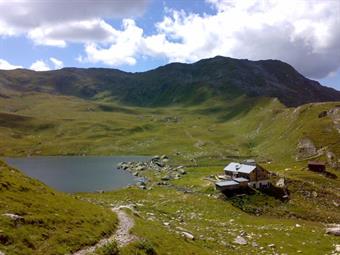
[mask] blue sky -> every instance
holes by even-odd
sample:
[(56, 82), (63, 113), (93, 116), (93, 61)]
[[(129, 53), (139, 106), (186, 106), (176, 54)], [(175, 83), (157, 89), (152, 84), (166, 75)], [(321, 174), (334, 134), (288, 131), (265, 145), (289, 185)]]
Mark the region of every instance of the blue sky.
[(250, 1), (224, 0), (114, 0), (81, 1), (49, 0), (43, 1), (23, 0), (19, 2), (0, 0), (0, 69), (11, 69), (19, 67), (43, 71), (73, 66), (80, 67), (110, 67), (132, 72), (145, 71), (173, 61), (191, 63), (200, 59), (220, 55), (254, 60), (265, 59), (279, 59), (292, 65), (305, 76), (319, 81), (323, 84), (340, 90), (340, 1), (327, 0), (271, 1), (260, 0)]

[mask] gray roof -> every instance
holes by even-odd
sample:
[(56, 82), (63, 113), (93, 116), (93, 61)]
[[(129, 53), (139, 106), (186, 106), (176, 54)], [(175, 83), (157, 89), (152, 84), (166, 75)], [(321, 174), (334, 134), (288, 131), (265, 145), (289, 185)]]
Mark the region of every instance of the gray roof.
[(233, 178), (234, 181), (235, 179), (235, 181), (240, 183), (243, 182), (249, 182), (249, 179), (241, 177), (237, 177), (239, 178)]
[(227, 181), (224, 181), (216, 182), (216, 186), (223, 187), (230, 186), (239, 185), (239, 183), (235, 181), (231, 180)]
[(255, 165), (251, 165), (243, 164), (232, 162), (223, 169), (226, 171), (237, 172), (249, 174), (250, 173), (254, 170), (256, 169), (256, 167)]

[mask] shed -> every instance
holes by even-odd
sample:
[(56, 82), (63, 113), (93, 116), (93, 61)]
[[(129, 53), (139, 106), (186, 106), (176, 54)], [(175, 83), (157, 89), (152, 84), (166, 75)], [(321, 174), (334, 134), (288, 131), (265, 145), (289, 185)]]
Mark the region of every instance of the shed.
[(309, 163), (308, 161), (308, 169), (312, 171), (319, 172), (325, 172), (326, 170), (326, 168), (325, 163), (321, 162), (314, 161), (310, 161)]

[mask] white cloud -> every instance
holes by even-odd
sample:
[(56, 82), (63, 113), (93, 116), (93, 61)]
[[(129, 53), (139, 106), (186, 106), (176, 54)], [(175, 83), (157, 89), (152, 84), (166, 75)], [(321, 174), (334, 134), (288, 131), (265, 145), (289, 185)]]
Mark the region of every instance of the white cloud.
[(36, 44), (52, 46), (65, 47), (68, 41), (84, 43), (93, 42), (104, 42), (110, 39), (114, 31), (111, 26), (102, 19), (106, 18), (122, 18), (142, 15), (145, 9), (148, 4), (149, 0), (123, 1), (110, 1), (106, 0), (86, 1), (64, 1), (54, 0), (44, 1), (26, 0), (14, 1), (0, 0), (0, 36), (4, 36), (25, 35), (32, 40)]
[(259, 59), (276, 58), (290, 63), (306, 75), (317, 78), (322, 77), (335, 70), (340, 66), (340, 21), (339, 17), (340, 1), (236, 1), (209, 0), (216, 10), (216, 14), (208, 15), (199, 15), (192, 13), (186, 13), (182, 11), (170, 10), (161, 22), (157, 23), (158, 35), (145, 38), (149, 54), (163, 55), (171, 61), (193, 62), (200, 59), (217, 55), (222, 55), (240, 58)]
[(14, 65), (11, 64), (7, 61), (3, 59), (0, 59), (0, 70), (10, 70), (19, 68), (23, 68), (22, 66)]
[(59, 69), (63, 68), (64, 65), (62, 61), (53, 57), (50, 57), (49, 60), (53, 63), (54, 67), (54, 69)]
[(137, 27), (134, 21), (130, 19), (124, 19), (123, 22), (123, 30), (120, 31), (116, 30), (111, 34), (115, 35), (111, 38), (112, 42), (109, 47), (103, 47), (100, 45), (93, 43), (87, 44), (85, 47), (86, 57), (79, 56), (77, 61), (83, 62), (87, 62), (96, 63), (101, 62), (111, 66), (124, 65), (122, 64), (132, 65), (136, 64), (136, 60), (135, 56), (138, 55), (141, 49), (141, 45), (143, 40), (143, 31), (141, 28)]
[(32, 64), (30, 67), (31, 70), (40, 71), (49, 71), (50, 69), (50, 68), (47, 63), (42, 60), (38, 60), (33, 63)]
[(130, 20), (131, 25), (124, 25), (124, 30), (112, 32), (111, 45), (103, 47), (99, 44), (88, 44), (85, 48), (86, 56), (80, 56), (80, 60), (94, 63), (101, 62), (109, 65), (134, 64), (138, 56), (164, 57), (170, 61), (191, 62), (204, 58), (221, 55), (239, 58), (246, 58), (255, 60), (262, 59), (279, 59), (290, 63), (306, 76), (317, 78), (323, 77), (340, 67), (340, 1), (284, 1), (274, 0), (262, 1), (210, 0), (208, 1), (214, 8), (216, 13), (199, 15), (194, 13), (187, 13), (182, 10), (168, 10), (162, 21), (155, 24), (157, 33), (147, 36), (143, 35), (143, 30)]
[(117, 31), (110, 25), (103, 20), (99, 19), (92, 20), (71, 22), (66, 24), (51, 25), (47, 26), (40, 27), (33, 29), (28, 32), (28, 37), (33, 40), (35, 44), (61, 47), (65, 47), (67, 44), (67, 42), (79, 43), (102, 42), (107, 42), (111, 40), (115, 36)]

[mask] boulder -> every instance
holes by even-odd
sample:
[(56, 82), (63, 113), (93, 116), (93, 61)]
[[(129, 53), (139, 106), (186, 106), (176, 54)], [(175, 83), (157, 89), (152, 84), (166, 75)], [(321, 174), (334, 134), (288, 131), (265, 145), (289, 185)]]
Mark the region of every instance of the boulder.
[(159, 158), (162, 160), (168, 160), (169, 159), (167, 155), (163, 155)]
[(1, 251), (0, 250), (0, 255), (5, 255), (5, 253)]
[(187, 173), (186, 172), (184, 169), (179, 169), (178, 172), (183, 175)]
[(9, 213), (4, 213), (6, 214), (2, 214), (3, 216), (8, 217), (12, 220), (16, 222), (21, 221), (25, 220), (24, 219), (23, 217), (18, 215)]
[(181, 235), (187, 239), (194, 240), (195, 239), (194, 235), (188, 232), (183, 231), (181, 234), (183, 234)]
[(248, 243), (246, 239), (245, 238), (241, 236), (237, 236), (234, 240), (234, 243), (237, 244), (242, 245), (246, 245)]
[(160, 178), (162, 179), (160, 180), (165, 181), (169, 181), (170, 180), (170, 176), (164, 176)]
[(160, 160), (160, 156), (156, 155), (154, 156), (153, 156), (151, 160), (153, 161), (157, 161)]
[(334, 225), (329, 225), (328, 229), (327, 227), (326, 229), (326, 233), (329, 234), (337, 236), (340, 236), (340, 224), (332, 224)]
[(327, 111), (323, 111), (319, 113), (318, 117), (321, 118), (325, 117), (329, 114), (328, 113)]
[(340, 244), (336, 244), (335, 247), (335, 252), (336, 252), (340, 253)]
[(276, 186), (280, 188), (284, 188), (285, 186), (285, 179), (284, 178), (280, 178), (276, 183)]
[(326, 154), (327, 161), (329, 165), (333, 168), (337, 168), (339, 167), (338, 164), (338, 160), (336, 156), (333, 152), (329, 151)]

